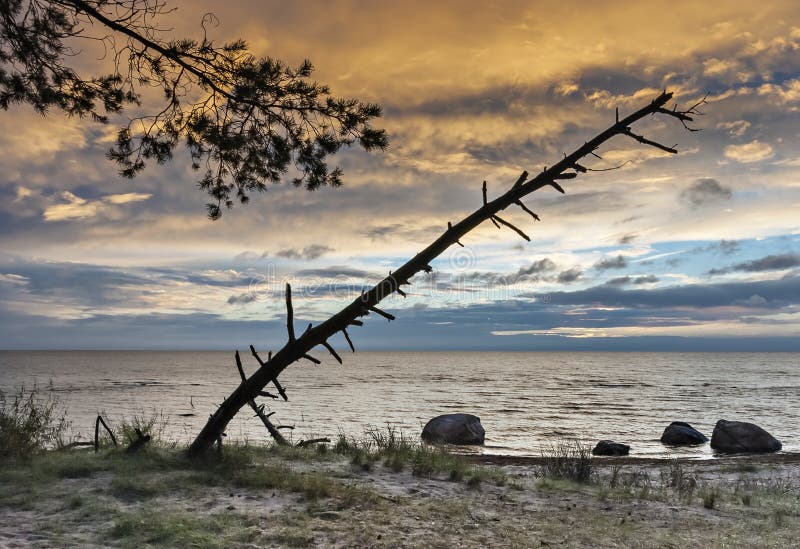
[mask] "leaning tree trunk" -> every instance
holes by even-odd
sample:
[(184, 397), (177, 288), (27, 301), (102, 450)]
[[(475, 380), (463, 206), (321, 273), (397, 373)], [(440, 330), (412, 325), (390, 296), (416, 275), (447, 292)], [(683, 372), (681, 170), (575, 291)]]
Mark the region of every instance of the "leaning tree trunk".
[(406, 296), (400, 286), (409, 284), (411, 277), (422, 271), (431, 272), (430, 263), (454, 244), (462, 245), (459, 239), (484, 222), (491, 221), (498, 227), (506, 226), (527, 240), (531, 240), (523, 231), (498, 216), (499, 212), (515, 204), (538, 220), (538, 216), (521, 202), (521, 198), (548, 185), (563, 193), (559, 180), (573, 179), (590, 170), (579, 164), (580, 160), (589, 155), (597, 156), (595, 152), (600, 145), (617, 135), (625, 135), (642, 143), (673, 154), (678, 151), (633, 133), (630, 126), (644, 117), (657, 114), (670, 116), (679, 120), (687, 130), (694, 131), (685, 124), (693, 120), (703, 100), (684, 111), (664, 108), (674, 95), (665, 91), (649, 104), (621, 120), (618, 113), (614, 124), (556, 163), (530, 179), (524, 171), (510, 189), (495, 200), (487, 201), (485, 182), (483, 189), (483, 206), (456, 224), (448, 223), (446, 231), (430, 245), (332, 317), (315, 327), (311, 325), (297, 338), (295, 334), (290, 285), (286, 285), (286, 297), (288, 341), (278, 352), (263, 361), (251, 346), (251, 350), (259, 365), (259, 369), (247, 379), (242, 372), (242, 382), (215, 411), (189, 448), (189, 454), (193, 456), (205, 453), (223, 434), (228, 424), (242, 407), (254, 402), (258, 396), (274, 396), (263, 390), (271, 382), (285, 400), (289, 400), (277, 378), (291, 364), (301, 359), (320, 362), (308, 354), (315, 346), (324, 346), (338, 362), (342, 361), (327, 339), (341, 331), (351, 349), (355, 350), (347, 330), (350, 326), (360, 326), (364, 323), (358, 319), (372, 312), (393, 321), (394, 316), (377, 308), (377, 304), (393, 293)]

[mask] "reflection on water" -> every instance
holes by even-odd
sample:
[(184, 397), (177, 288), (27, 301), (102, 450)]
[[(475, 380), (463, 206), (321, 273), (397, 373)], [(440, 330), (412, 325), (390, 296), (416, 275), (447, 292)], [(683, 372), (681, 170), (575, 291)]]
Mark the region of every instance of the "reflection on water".
[[(603, 437), (631, 444), (633, 455), (710, 457), (709, 445), (686, 449), (667, 449), (658, 440), (664, 427), (673, 420), (687, 421), (709, 436), (717, 419), (733, 419), (756, 422), (781, 440), (786, 451), (800, 451), (800, 353), (546, 353), (524, 352), (361, 352), (347, 356), (344, 367), (321, 355), (323, 366), (298, 363), (287, 369), (280, 380), (289, 394), (290, 402), (267, 402), (281, 424), (295, 424), (294, 439), (336, 435), (340, 430), (357, 436), (370, 426), (395, 425), (415, 436), (430, 417), (459, 410), (480, 416), (487, 433), (485, 453), (537, 455), (560, 437), (573, 437), (591, 443)], [(23, 383), (49, 384), (66, 405), (76, 430), (89, 434), (97, 411), (105, 411), (112, 420), (140, 411), (161, 411), (169, 420), (169, 435), (186, 442), (199, 430), (210, 412), (237, 386), (238, 376), (231, 352), (0, 352), (0, 388), (6, 391)], [(229, 427), (228, 436), (260, 441), (266, 437), (258, 420), (246, 408)], [(255, 364), (244, 364), (248, 373), (255, 370)]]

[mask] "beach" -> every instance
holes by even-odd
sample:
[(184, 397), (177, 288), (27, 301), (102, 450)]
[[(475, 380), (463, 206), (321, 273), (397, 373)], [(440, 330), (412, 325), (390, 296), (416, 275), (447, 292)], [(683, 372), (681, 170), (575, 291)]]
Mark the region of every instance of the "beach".
[(132, 456), (113, 449), (57, 452), (3, 468), (0, 478), (0, 547), (638, 547), (790, 547), (800, 533), (800, 454), (727, 457), (713, 460), (606, 458), (590, 458), (590, 477), (580, 481), (550, 476), (553, 455), (536, 458), (504, 457), (448, 457), (434, 449), (361, 449), (338, 442), (321, 448), (253, 447), (230, 446), (221, 458), (189, 463), (178, 448), (150, 447)]

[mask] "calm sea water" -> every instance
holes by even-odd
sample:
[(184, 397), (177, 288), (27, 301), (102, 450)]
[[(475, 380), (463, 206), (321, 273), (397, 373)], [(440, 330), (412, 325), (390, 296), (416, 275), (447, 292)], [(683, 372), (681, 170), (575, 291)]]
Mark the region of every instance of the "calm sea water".
[[(268, 401), (278, 423), (295, 425), (294, 440), (315, 436), (362, 435), (367, 428), (391, 424), (416, 437), (427, 420), (440, 413), (467, 412), (480, 416), (487, 433), (484, 453), (538, 455), (561, 437), (576, 438), (590, 444), (604, 437), (631, 444), (633, 455), (711, 457), (709, 445), (676, 451), (663, 446), (658, 440), (664, 427), (673, 420), (688, 421), (709, 436), (717, 419), (734, 419), (758, 423), (783, 442), (784, 451), (800, 452), (800, 353), (608, 353), (478, 352), (362, 352), (346, 355), (344, 367), (321, 355), (323, 366), (298, 363), (286, 370), (281, 379), (289, 395), (289, 402)], [(75, 429), (88, 438), (97, 412), (104, 412), (113, 422), (136, 413), (161, 413), (167, 421), (166, 435), (180, 441), (189, 441), (218, 403), (237, 385), (238, 377), (232, 352), (184, 352), (68, 351), (30, 352), (0, 351), (0, 389), (7, 392), (22, 384), (50, 386), (66, 407)], [(246, 408), (227, 430), (230, 437), (265, 440), (265, 430)], [(253, 372), (256, 364), (243, 355), (247, 372)]]

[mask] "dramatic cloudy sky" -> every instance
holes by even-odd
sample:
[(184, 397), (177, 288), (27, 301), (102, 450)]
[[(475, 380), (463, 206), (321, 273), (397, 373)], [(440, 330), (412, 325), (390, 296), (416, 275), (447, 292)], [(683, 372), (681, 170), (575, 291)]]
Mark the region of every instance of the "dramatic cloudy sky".
[(589, 174), (569, 183), (565, 197), (547, 188), (525, 201), (543, 220), (538, 223), (516, 210), (506, 216), (534, 237), (530, 244), (487, 223), (435, 263), (433, 276), (417, 276), (406, 300), (393, 296), (384, 305), (399, 317), (393, 324), (371, 316), (353, 335), (358, 347), (377, 348), (800, 350), (800, 8), (795, 0), (760, 2), (565, 2), (504, 1), (476, 3), (470, 10), (461, 2), (176, 1), (175, 33), (196, 33), (203, 13), (214, 8), (222, 24), (211, 32), (217, 39), (246, 38), (256, 52), (296, 63), (308, 57), (336, 93), (383, 104), (391, 145), (385, 153), (344, 152), (334, 159), (345, 171), (344, 188), (309, 193), (280, 185), (211, 223), (204, 215), (205, 196), (196, 189), (196, 175), (180, 157), (167, 166), (151, 166), (135, 181), (121, 180), (104, 156), (114, 129), (54, 114), (44, 120), (23, 107), (0, 113), (0, 342), (2, 348), (232, 348), (250, 344), (275, 347), (284, 339), (282, 289), (285, 279), (294, 282), (297, 322), (318, 322), (417, 251), (480, 203), (480, 183), (486, 179), (491, 197), (509, 187), (524, 168), (534, 173), (612, 123), (616, 106), (624, 115), (668, 88), (683, 106), (709, 94), (700, 132), (688, 134), (670, 120), (649, 120), (639, 128), (648, 135), (681, 150), (677, 158), (620, 138), (605, 146), (591, 167), (605, 168), (629, 161), (621, 170)]

